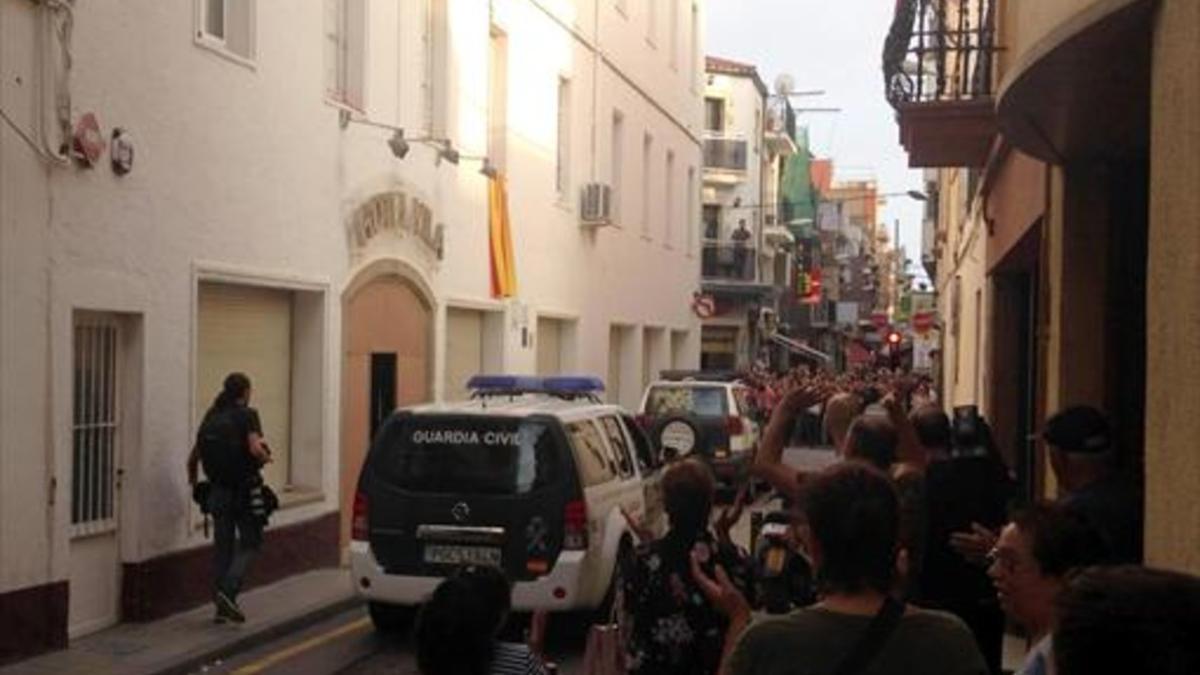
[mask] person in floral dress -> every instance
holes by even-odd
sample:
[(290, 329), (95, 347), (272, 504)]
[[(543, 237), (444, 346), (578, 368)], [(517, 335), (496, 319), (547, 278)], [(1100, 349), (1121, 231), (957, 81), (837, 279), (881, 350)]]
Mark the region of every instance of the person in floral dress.
[(665, 508), (670, 520), (670, 528), (663, 538), (641, 544), (621, 571), (621, 625), (625, 642), (626, 664), (629, 675), (715, 675), (722, 657), (722, 638), (728, 623), (726, 618), (709, 603), (695, 582), (690, 570), (692, 551), (711, 574), (718, 565), (733, 579), (743, 593), (750, 594), (753, 588), (749, 557), (729, 540), (728, 529), (740, 515), (742, 494), (732, 508), (721, 514), (713, 534), (709, 524), (716, 484), (709, 467), (699, 459), (688, 459), (668, 468), (662, 480)]

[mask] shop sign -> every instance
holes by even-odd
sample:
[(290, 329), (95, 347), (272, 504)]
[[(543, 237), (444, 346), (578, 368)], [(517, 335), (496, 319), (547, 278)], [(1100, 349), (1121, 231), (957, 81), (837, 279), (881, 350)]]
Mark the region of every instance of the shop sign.
[(355, 249), (362, 250), (379, 234), (386, 231), (394, 231), (402, 235), (413, 235), (420, 241), (441, 261), (444, 253), (444, 226), (440, 224), (434, 225), (432, 211), (423, 201), (402, 191), (393, 191), (373, 196), (358, 208), (351, 217), (349, 227)]

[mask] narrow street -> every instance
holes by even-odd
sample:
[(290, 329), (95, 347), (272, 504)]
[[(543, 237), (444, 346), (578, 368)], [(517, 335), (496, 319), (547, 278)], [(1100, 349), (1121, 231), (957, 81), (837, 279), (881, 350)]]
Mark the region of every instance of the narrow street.
[[(364, 608), (357, 608), (237, 655), (233, 659), (210, 663), (193, 673), (209, 675), (228, 673), (239, 675), (301, 673), (336, 673), (348, 675), (417, 674), (411, 640), (381, 636), (374, 629)], [(553, 616), (549, 622), (547, 640), (547, 658), (559, 666), (559, 672), (564, 675), (575, 673), (581, 668), (588, 624), (587, 615), (573, 614)], [(818, 470), (837, 460), (835, 453), (828, 448), (792, 448), (785, 451), (785, 462), (799, 470), (809, 471)], [(750, 512), (771, 510), (778, 502), (765, 495), (748, 507), (731, 534), (735, 542), (747, 547), (750, 537)]]
[[(1127, 643), (1096, 637), (1127, 626), (1192, 626), (1168, 600), (1200, 592), (1200, 0), (127, 0), (0, 0), (0, 675), (174, 675), (210, 673), (417, 673), (410, 608), (423, 607), (422, 675), (456, 673), (487, 661), (535, 670), (540, 656), (577, 673), (596, 612), (625, 590), (618, 644), (634, 671), (681, 674), (865, 671), (922, 675), (1092, 674), (1126, 658), (1122, 672), (1168, 675), (1145, 655), (1169, 654), (1187, 675), (1200, 674), (1200, 642), (1155, 629)], [(514, 605), (502, 642), (524, 642), (523, 621), (550, 615), (544, 655), (494, 640)], [(796, 609), (793, 621), (761, 627), (752, 614)], [(720, 507), (748, 494), (740, 521)], [(717, 635), (745, 628), (729, 653)], [(936, 614), (937, 630), (902, 631)]]

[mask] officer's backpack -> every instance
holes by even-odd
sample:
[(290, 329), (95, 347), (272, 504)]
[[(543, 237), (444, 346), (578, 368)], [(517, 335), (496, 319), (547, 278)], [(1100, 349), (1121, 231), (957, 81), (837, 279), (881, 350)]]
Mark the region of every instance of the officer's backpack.
[(208, 414), (197, 432), (197, 442), (202, 466), (205, 474), (212, 483), (229, 486), (239, 486), (246, 480), (246, 440), (236, 423), (233, 408)]

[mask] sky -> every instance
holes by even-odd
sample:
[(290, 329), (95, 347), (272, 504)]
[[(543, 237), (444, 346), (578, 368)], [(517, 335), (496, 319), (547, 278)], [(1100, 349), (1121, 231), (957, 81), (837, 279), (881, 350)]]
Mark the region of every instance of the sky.
[[(836, 179), (876, 178), (881, 194), (924, 189), (921, 171), (908, 168), (892, 109), (884, 98), (881, 53), (895, 4), (894, 0), (709, 0), (705, 5), (707, 16), (706, 54), (754, 64), (771, 91), (779, 74), (792, 75), (795, 91), (825, 90), (823, 95), (792, 98), (793, 107), (840, 107), (838, 113), (801, 113), (796, 122), (809, 128), (811, 146), (815, 155), (834, 159)], [(914, 264), (910, 271), (920, 274), (922, 204), (907, 197), (891, 197), (880, 212), (882, 221), (888, 223), (890, 236), (895, 219), (901, 220), (901, 240)]]

